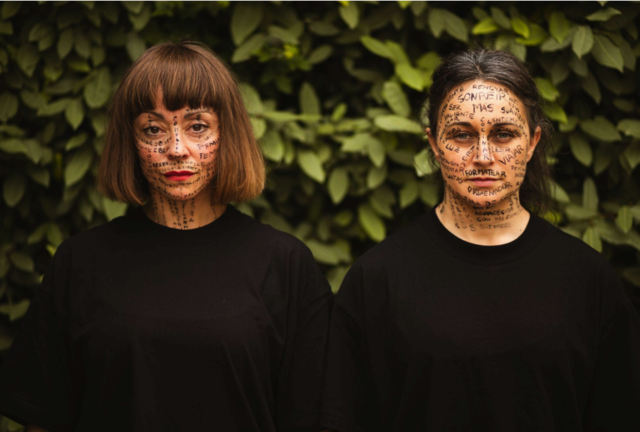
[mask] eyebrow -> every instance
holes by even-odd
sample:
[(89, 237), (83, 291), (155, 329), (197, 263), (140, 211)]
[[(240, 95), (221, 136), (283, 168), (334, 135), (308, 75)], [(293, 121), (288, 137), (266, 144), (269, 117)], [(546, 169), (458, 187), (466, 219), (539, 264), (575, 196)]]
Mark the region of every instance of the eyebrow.
[(201, 109), (193, 111), (191, 111), (184, 115), (184, 119), (187, 119), (198, 114), (205, 113), (203, 112), (210, 113), (210, 110), (205, 108), (206, 109)]
[(456, 122), (454, 123), (453, 123), (446, 125), (446, 127), (457, 126), (462, 126), (471, 127), (471, 124), (468, 122)]
[(520, 126), (514, 123), (510, 122), (499, 122), (501, 123), (496, 123), (492, 125), (492, 127), (511, 126), (515, 127), (519, 129), (523, 129)]
[(165, 120), (164, 116), (162, 114), (152, 111), (146, 111), (141, 114), (151, 114), (163, 120)]

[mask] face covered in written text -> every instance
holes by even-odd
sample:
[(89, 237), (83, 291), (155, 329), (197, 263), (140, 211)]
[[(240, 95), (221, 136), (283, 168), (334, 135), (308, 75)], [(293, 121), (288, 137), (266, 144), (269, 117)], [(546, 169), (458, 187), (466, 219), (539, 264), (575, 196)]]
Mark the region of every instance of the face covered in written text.
[(147, 180), (152, 194), (158, 193), (170, 200), (183, 201), (192, 199), (204, 191), (208, 192), (215, 172), (219, 143), (219, 122), (217, 114), (211, 109), (204, 107), (193, 109), (186, 107), (176, 111), (169, 111), (161, 104), (151, 111), (141, 113), (134, 121), (135, 138), (140, 164)]
[(477, 207), (489, 208), (519, 198), (518, 192), (524, 180), (527, 163), (531, 158), (541, 133), (539, 126), (531, 137), (525, 107), (512, 91), (502, 85), (483, 81), (474, 81), (462, 84), (451, 91), (439, 109), (437, 131), (434, 137), (428, 129), (430, 144), (440, 164), (447, 191), (452, 197)]

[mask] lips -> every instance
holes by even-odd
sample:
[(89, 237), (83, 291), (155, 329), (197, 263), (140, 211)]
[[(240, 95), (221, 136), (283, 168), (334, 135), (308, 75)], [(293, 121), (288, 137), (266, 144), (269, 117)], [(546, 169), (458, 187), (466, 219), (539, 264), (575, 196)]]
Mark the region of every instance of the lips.
[(194, 173), (190, 171), (172, 171), (162, 174), (168, 179), (172, 181), (184, 181), (188, 179), (192, 176), (194, 175)]
[(477, 177), (469, 179), (475, 186), (480, 187), (488, 187), (493, 185), (498, 180), (497, 178), (485, 177)]

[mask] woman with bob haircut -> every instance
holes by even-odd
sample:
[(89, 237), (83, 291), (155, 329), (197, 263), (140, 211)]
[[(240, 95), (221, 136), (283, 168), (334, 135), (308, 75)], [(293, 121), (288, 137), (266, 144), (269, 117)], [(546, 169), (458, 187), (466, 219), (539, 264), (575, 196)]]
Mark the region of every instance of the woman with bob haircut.
[(186, 42), (161, 44), (148, 49), (129, 69), (116, 91), (108, 113), (108, 125), (97, 186), (109, 198), (140, 206), (127, 215), (68, 239), (58, 249), (27, 314), (23, 328), (0, 371), (0, 413), (29, 426), (26, 431), (243, 431), (318, 431), (324, 355), (332, 294), (309, 250), (299, 240), (256, 221), (227, 204), (253, 199), (261, 193), (265, 180), (264, 163), (234, 78), (224, 64), (202, 45)]
[(511, 54), (497, 50), (480, 49), (451, 55), (435, 70), (426, 107), (428, 116), (427, 138), (444, 183), (442, 203), (362, 256), (350, 269), (333, 304), (323, 402), (323, 425), (338, 431), (602, 431), (621, 432), (640, 431), (640, 322), (635, 309), (609, 263), (593, 249), (542, 219), (548, 200), (549, 169), (545, 158), (553, 129), (543, 113), (537, 88), (525, 64)]

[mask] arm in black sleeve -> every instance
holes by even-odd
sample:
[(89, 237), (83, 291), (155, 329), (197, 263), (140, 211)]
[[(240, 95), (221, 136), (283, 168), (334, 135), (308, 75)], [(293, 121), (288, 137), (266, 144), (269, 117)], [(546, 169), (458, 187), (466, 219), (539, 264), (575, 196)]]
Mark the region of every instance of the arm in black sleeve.
[(363, 307), (361, 270), (356, 263), (345, 278), (335, 302), (332, 313), (327, 356), (323, 397), (323, 425), (336, 431), (345, 432), (369, 432), (379, 430), (378, 418), (373, 389), (367, 345), (367, 337), (363, 321), (355, 310)]
[(585, 417), (585, 431), (596, 432), (640, 432), (640, 321), (636, 310), (624, 293), (618, 279), (612, 282), (613, 290), (621, 294), (621, 300), (604, 323), (602, 329)]
[(320, 411), (324, 365), (330, 315), (333, 295), (328, 284), (307, 248), (301, 254), (292, 275), (292, 283), (296, 285), (294, 289), (298, 290), (298, 305), (285, 345), (283, 359), (280, 368), (276, 404), (277, 431), (282, 432), (321, 432)]
[(67, 256), (61, 245), (44, 277), (42, 286), (38, 290), (22, 322), (19, 333), (15, 339), (5, 361), (0, 369), (0, 413), (22, 424), (31, 423), (51, 431), (71, 430), (71, 387), (69, 383), (68, 353), (66, 339), (59, 314), (55, 307), (53, 294), (59, 284), (65, 284), (68, 275)]

